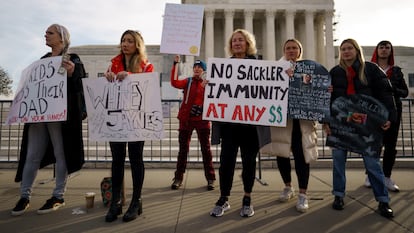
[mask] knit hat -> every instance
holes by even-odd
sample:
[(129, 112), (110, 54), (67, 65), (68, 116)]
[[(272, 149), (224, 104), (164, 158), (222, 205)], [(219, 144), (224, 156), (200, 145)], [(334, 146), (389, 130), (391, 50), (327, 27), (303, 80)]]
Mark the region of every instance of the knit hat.
[(206, 63), (204, 61), (200, 60), (196, 60), (193, 66), (193, 68), (197, 65), (201, 67), (203, 70), (204, 71), (206, 71)]

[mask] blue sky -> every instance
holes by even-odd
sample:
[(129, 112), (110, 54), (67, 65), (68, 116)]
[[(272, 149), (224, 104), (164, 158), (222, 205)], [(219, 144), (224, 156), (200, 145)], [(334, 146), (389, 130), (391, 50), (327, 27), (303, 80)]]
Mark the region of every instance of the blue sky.
[[(0, 66), (5, 69), (14, 80), (14, 86), (17, 86), (21, 71), (45, 53), (51, 50), (45, 45), (44, 34), (47, 27), (54, 22), (67, 26), (71, 34), (71, 46), (103, 44), (117, 44), (120, 36), (125, 29), (133, 29), (141, 31), (147, 44), (159, 44), (161, 40), (162, 26), (162, 16), (164, 11), (165, 3), (180, 3), (180, 0), (107, 0), (103, 1), (91, 0), (17, 0), (13, 1), (1, 1), (0, 6)], [(414, 35), (411, 24), (414, 5), (414, 0), (334, 0), (338, 23), (334, 35), (339, 42), (347, 38), (354, 38), (362, 45), (375, 45), (379, 41), (385, 39), (389, 40), (395, 45), (409, 46), (414, 47)]]

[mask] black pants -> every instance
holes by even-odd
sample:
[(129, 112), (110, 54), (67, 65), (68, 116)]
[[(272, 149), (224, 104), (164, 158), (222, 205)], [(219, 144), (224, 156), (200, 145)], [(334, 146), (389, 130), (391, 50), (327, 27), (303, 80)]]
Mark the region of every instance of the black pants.
[(400, 125), (402, 110), (401, 108), (398, 108), (397, 115), (397, 119), (396, 123), (392, 123), (389, 129), (384, 132), (383, 139), (384, 152), (383, 155), (383, 170), (385, 177), (391, 177), (392, 169), (395, 163), (396, 157), (397, 152), (396, 147), (398, 136)]
[(112, 154), (112, 165), (111, 169), (112, 173), (112, 193), (113, 191), (112, 201), (119, 202), (121, 193), (121, 188), (124, 178), (124, 173), (126, 153), (126, 146), (128, 143), (128, 154), (130, 162), (132, 176), (133, 186), (133, 199), (137, 199), (141, 197), (141, 193), (144, 179), (145, 169), (143, 161), (143, 153), (144, 141), (139, 141), (135, 142), (110, 142), (110, 146)]
[(230, 196), (232, 186), (238, 150), (240, 149), (243, 169), (242, 170), (242, 177), (244, 188), (244, 192), (251, 193), (255, 179), (256, 161), (256, 157), (259, 150), (259, 146), (256, 126), (230, 123), (221, 124), (221, 147), (220, 162), (219, 175), (221, 196)]
[[(305, 161), (302, 144), (302, 134), (300, 128), (300, 124), (299, 120), (294, 119), (293, 122), (291, 149), (294, 158), (296, 174), (298, 178), (299, 189), (307, 189), (309, 180), (309, 176), (310, 172), (309, 164)], [(284, 183), (291, 183), (291, 167), (290, 158), (281, 157), (277, 157), (277, 164)]]

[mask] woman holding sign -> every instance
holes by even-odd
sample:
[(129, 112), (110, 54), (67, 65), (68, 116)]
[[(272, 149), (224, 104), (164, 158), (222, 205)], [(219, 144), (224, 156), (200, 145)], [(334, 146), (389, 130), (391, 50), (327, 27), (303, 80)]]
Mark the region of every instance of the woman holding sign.
[[(332, 78), (333, 91), (331, 97), (331, 105), (338, 97), (349, 97), (356, 94), (361, 94), (373, 97), (383, 103), (389, 112), (388, 120), (380, 127), (384, 130), (389, 129), (391, 122), (395, 122), (396, 116), (396, 111), (392, 93), (392, 87), (385, 75), (375, 64), (369, 62), (365, 62), (362, 50), (355, 40), (351, 39), (346, 39), (341, 44), (339, 48), (340, 55), (339, 64), (331, 69), (330, 73)], [(362, 156), (369, 180), (371, 184), (376, 201), (379, 201), (378, 212), (383, 216), (389, 218), (393, 217), (393, 211), (389, 206), (389, 197), (387, 188), (385, 184), (385, 178), (380, 163), (380, 152), (373, 155), (365, 154)], [(332, 192), (335, 197), (332, 206), (335, 210), (344, 210), (344, 201), (346, 182), (345, 170), (348, 150), (337, 148), (332, 148), (333, 168), (333, 190)], [(323, 126), (328, 137), (333, 132), (327, 123)], [(357, 117), (356, 121), (353, 115), (351, 120), (359, 122)], [(345, 129), (347, 122), (342, 122)], [(374, 138), (375, 142), (379, 140)]]
[[(211, 216), (218, 217), (222, 216), (226, 210), (231, 209), (228, 200), (232, 186), (236, 161), (237, 155), (239, 148), (241, 155), (243, 168), (242, 173), (242, 177), (244, 188), (244, 196), (242, 200), (242, 208), (239, 214), (243, 217), (250, 217), (254, 215), (254, 210), (251, 204), (251, 193), (255, 179), (256, 161), (256, 157), (259, 150), (259, 145), (267, 144), (259, 137), (261, 135), (258, 130), (262, 129), (263, 127), (246, 124), (234, 123), (225, 123), (213, 122), (212, 135), (212, 144), (219, 144), (221, 140), (220, 169), (219, 167), (220, 190), (221, 195), (210, 214)], [(257, 51), (255, 38), (251, 33), (243, 29), (238, 29), (233, 32), (228, 41), (227, 46), (227, 53), (234, 59), (256, 59), (255, 55)]]
[[(129, 208), (123, 217), (123, 221), (126, 222), (136, 219), (142, 212), (142, 205), (141, 194), (145, 171), (143, 160), (143, 155), (144, 141), (137, 141), (133, 142), (110, 142), (110, 146), (112, 154), (112, 164), (111, 168), (112, 176), (112, 195), (110, 208), (105, 217), (105, 222), (112, 222), (116, 220), (118, 215), (122, 214), (122, 206), (120, 202), (121, 194), (121, 189), (124, 178), (124, 166), (126, 155), (126, 147), (128, 144), (128, 153), (131, 169), (133, 185), (133, 193)], [(127, 30), (121, 35), (120, 46), (121, 50), (119, 54), (111, 60), (111, 64), (108, 70), (105, 74), (106, 79), (111, 82), (124, 80), (130, 73), (153, 72), (153, 65), (147, 61), (147, 56), (146, 49), (143, 38), (139, 32), (131, 30)]]
[(45, 36), (47, 46), (52, 50), (41, 58), (42, 59), (54, 56), (62, 56), (62, 63), (60, 69), (55, 71), (67, 76), (67, 121), (30, 123), (25, 123), (21, 148), (19, 164), (15, 180), (17, 182), (21, 182), (20, 195), (20, 199), (12, 211), (12, 215), (17, 216), (23, 214), (29, 206), (32, 190), (32, 186), (37, 174), (38, 169), (53, 163), (56, 164), (55, 171), (56, 185), (53, 191), (52, 196), (37, 212), (43, 214), (54, 211), (65, 205), (63, 197), (65, 191), (68, 174), (75, 172), (81, 169), (84, 162), (84, 155), (82, 133), (82, 118), (86, 117), (81, 79), (85, 77), (85, 72), (84, 67), (78, 55), (67, 53), (70, 42), (70, 35), (66, 27), (58, 24), (53, 24), (47, 28)]
[[(299, 193), (296, 208), (298, 212), (306, 212), (309, 208), (307, 192), (310, 170), (309, 165), (310, 161), (314, 160), (318, 157), (316, 127), (316, 122), (307, 120), (292, 119), (288, 119), (286, 127), (271, 127), (271, 138), (272, 142), (263, 148), (262, 152), (277, 156), (277, 165), (285, 186), (279, 197), (279, 201), (283, 202), (287, 202), (295, 196), (295, 191), (291, 183), (291, 162), (289, 157), (292, 152), (293, 157), (294, 157), (295, 169), (298, 181), (299, 189)], [(280, 60), (286, 60), (291, 62), (293, 66), (298, 61), (302, 59), (302, 44), (296, 39), (288, 39), (284, 44), (283, 49), (284, 55)], [(288, 69), (288, 75), (293, 78), (293, 69)], [(310, 77), (303, 77), (303, 82), (310, 82)]]

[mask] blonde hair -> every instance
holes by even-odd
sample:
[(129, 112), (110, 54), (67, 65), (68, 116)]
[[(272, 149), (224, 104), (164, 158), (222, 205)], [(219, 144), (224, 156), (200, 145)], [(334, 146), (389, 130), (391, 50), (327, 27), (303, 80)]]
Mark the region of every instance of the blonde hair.
[(53, 24), (49, 26), (52, 27), (54, 27), (58, 32), (59, 34), (64, 47), (63, 50), (63, 51), (67, 51), (69, 47), (70, 43), (70, 34), (67, 28), (62, 25), (58, 24)]
[[(126, 66), (128, 67), (125, 67), (126, 71), (133, 72), (133, 73), (142, 72), (140, 66), (141, 62), (146, 62), (147, 60), (146, 46), (145, 46), (143, 37), (142, 36), (138, 31), (131, 30), (127, 30), (122, 34), (120, 42), (120, 47), (121, 47), (122, 41), (125, 35), (129, 34), (133, 37), (135, 42), (136, 52), (131, 58), (128, 65), (127, 63)], [(120, 52), (122, 55), (122, 48), (121, 48)]]
[(356, 49), (357, 53), (357, 58), (355, 58), (359, 61), (360, 65), (358, 72), (357, 70), (359, 79), (363, 84), (367, 85), (367, 80), (365, 74), (365, 61), (362, 49), (357, 42), (353, 39), (350, 38), (348, 39), (343, 40), (339, 47), (339, 51), (340, 57), (339, 62), (339, 66), (345, 70), (346, 72), (347, 70), (347, 66), (341, 55), (341, 46), (342, 48), (343, 44), (348, 43), (350, 44)]
[(292, 42), (298, 45), (299, 49), (299, 54), (297, 58), (296, 59), (296, 60), (300, 60), (302, 59), (303, 51), (303, 47), (301, 43), (298, 39), (292, 38), (287, 40), (286, 40), (283, 46), (283, 53), (285, 52), (287, 43)]
[(233, 36), (237, 33), (238, 33), (242, 34), (246, 41), (247, 46), (246, 53), (247, 56), (252, 56), (256, 55), (257, 51), (256, 45), (256, 41), (254, 35), (244, 29), (236, 29), (231, 35), (228, 40), (228, 42), (226, 47), (226, 51), (229, 56), (233, 56), (234, 55), (232, 51), (232, 42)]

